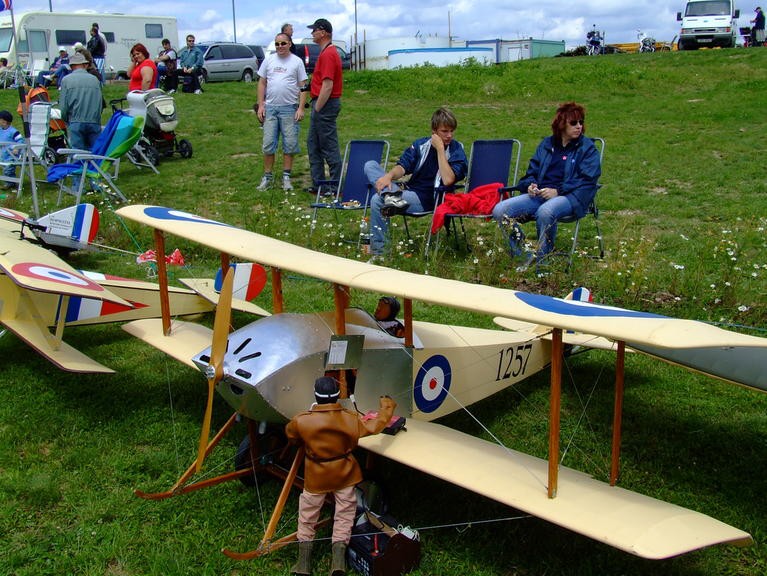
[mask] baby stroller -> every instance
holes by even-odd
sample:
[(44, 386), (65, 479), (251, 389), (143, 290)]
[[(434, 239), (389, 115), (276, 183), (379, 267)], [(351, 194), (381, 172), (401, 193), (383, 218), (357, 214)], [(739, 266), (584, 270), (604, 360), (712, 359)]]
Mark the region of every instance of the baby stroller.
[[(128, 102), (129, 107), (127, 111), (133, 117), (141, 116), (145, 119), (143, 135), (141, 139), (137, 144), (137, 156), (145, 158), (154, 166), (158, 165), (161, 157), (172, 157), (176, 152), (183, 158), (191, 158), (193, 151), (191, 143), (185, 139), (177, 139), (175, 129), (178, 123), (174, 98), (160, 89), (152, 89), (144, 92), (140, 91), (130, 92), (124, 100)], [(135, 155), (131, 160), (136, 163)]]
[[(57, 163), (59, 159), (55, 150), (68, 147), (67, 132), (67, 125), (65, 121), (61, 119), (60, 111), (56, 108), (52, 108), (49, 124), (49, 132), (47, 138), (47, 144), (41, 157), (48, 166)], [(28, 111), (32, 104), (38, 102), (51, 103), (50, 96), (46, 88), (42, 86), (37, 86), (26, 92), (25, 98)], [(20, 102), (17, 109), (18, 114), (22, 115), (22, 106)]]

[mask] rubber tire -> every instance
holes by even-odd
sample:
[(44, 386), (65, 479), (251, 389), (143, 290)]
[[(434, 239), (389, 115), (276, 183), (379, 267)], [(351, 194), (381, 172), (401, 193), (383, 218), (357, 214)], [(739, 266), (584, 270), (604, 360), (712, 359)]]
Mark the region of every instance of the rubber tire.
[(178, 151), (182, 158), (188, 159), (192, 157), (193, 153), (193, 149), (192, 145), (189, 141), (185, 139), (181, 139), (177, 145)]
[(161, 157), (158, 151), (153, 145), (145, 143), (140, 145), (145, 155), (151, 164), (156, 167), (160, 164)]
[(49, 167), (57, 163), (58, 161), (58, 157), (54, 149), (49, 147), (45, 147), (43, 151), (41, 157), (46, 166)]
[(254, 81), (255, 75), (253, 71), (249, 69), (247, 69), (243, 71), (242, 80), (243, 82), (250, 83)]

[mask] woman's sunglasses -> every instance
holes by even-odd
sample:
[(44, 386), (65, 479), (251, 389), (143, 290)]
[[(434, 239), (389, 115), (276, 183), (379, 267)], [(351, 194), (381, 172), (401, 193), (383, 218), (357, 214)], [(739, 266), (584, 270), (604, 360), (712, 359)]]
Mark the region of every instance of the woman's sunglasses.
[(582, 119), (578, 120), (571, 120), (568, 122), (570, 126), (574, 126), (579, 125), (583, 126), (584, 124), (584, 120)]

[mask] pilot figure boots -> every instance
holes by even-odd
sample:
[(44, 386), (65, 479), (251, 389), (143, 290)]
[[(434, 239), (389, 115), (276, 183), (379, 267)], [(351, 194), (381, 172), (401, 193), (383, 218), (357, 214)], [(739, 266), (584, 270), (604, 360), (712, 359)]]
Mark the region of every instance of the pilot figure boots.
[(345, 542), (334, 542), (332, 545), (332, 560), (330, 576), (346, 576), (346, 550), (347, 546)]
[(291, 570), (291, 574), (299, 576), (307, 576), (311, 574), (311, 555), (313, 544), (311, 541), (300, 541), (298, 547), (299, 553), (298, 560)]

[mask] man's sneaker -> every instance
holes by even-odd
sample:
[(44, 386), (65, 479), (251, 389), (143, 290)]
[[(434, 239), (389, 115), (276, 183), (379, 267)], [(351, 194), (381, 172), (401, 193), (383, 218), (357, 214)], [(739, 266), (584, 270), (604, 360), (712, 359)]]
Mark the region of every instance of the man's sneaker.
[(273, 180), (271, 176), (268, 176), (264, 175), (261, 180), (260, 184), (257, 188), (258, 191), (264, 191), (269, 189), (273, 186), (272, 185)]
[(283, 175), (282, 182), (282, 187), (284, 191), (292, 191), (293, 189), (293, 185), (292, 185), (290, 177), (286, 175)]
[(50, 74), (46, 74), (42, 76), (45, 79), (49, 81), (53, 79), (51, 78), (54, 77)]
[(196, 89), (194, 92), (194, 94), (201, 94), (202, 92), (202, 90), (200, 89)]

